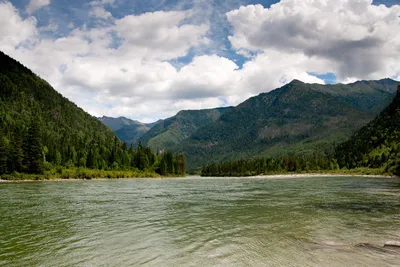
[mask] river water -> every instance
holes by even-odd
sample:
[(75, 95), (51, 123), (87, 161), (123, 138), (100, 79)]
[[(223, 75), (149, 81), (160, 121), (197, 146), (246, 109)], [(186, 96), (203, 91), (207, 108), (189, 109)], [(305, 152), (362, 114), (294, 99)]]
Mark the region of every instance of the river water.
[[(193, 178), (92, 181), (52, 182), (0, 183), (0, 266), (400, 266), (400, 250), (381, 248), (385, 242), (391, 240), (400, 241), (400, 179), (353, 177), (317, 177), (282, 179), (244, 178)], [(369, 242), (371, 247), (356, 244)]]

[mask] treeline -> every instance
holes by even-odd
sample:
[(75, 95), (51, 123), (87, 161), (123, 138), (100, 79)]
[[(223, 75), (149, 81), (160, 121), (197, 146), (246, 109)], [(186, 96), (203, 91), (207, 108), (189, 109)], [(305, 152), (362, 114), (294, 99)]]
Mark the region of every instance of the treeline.
[(130, 171), (135, 170), (151, 172), (152, 171), (162, 175), (185, 175), (186, 171), (186, 160), (183, 154), (179, 154), (175, 155), (168, 151), (155, 154), (150, 149), (139, 144), (137, 148), (129, 147), (124, 143), (114, 137), (110, 143), (103, 142), (99, 139), (91, 139), (89, 143), (82, 140), (77, 143), (82, 145), (77, 147), (72, 143), (59, 143), (58, 147), (55, 143), (50, 142), (41, 133), (40, 123), (36, 120), (32, 120), (28, 126), (24, 128), (20, 125), (14, 128), (10, 125), (6, 125), (12, 131), (5, 133), (6, 126), (0, 132), (0, 175), (17, 173), (40, 174), (58, 167), (68, 168), (72, 169), (76, 167), (103, 170), (109, 170)]
[(186, 162), (184, 155), (174, 155), (170, 152), (154, 153), (149, 149), (140, 145), (136, 148), (128, 146), (117, 138), (109, 128), (55, 91), (48, 83), (34, 74), (28, 69), (0, 51), (0, 174), (27, 173), (42, 173), (55, 168), (73, 169), (78, 167), (91, 169), (108, 170), (157, 172), (162, 175), (185, 175)]
[(380, 115), (364, 127), (363, 127), (347, 141), (338, 146), (335, 151), (335, 156), (341, 168), (349, 168), (347, 169), (362, 167), (377, 168), (381, 168), (385, 171), (391, 173), (400, 174), (400, 85), (398, 85), (397, 94), (390, 105), (382, 111)]
[(332, 171), (339, 170), (343, 172), (356, 169), (369, 169), (378, 171), (378, 173), (395, 174), (400, 175), (400, 84), (397, 93), (391, 104), (378, 115), (375, 119), (355, 133), (349, 140), (335, 147), (333, 152), (328, 152), (318, 155), (314, 155), (310, 157), (302, 156), (286, 156), (278, 158), (257, 158), (245, 160), (239, 160), (205, 166), (202, 170), (201, 176), (250, 176), (264, 174), (294, 172)]
[(287, 156), (276, 158), (256, 158), (245, 160), (244, 159), (226, 162), (218, 164), (211, 164), (203, 167), (201, 174), (203, 176), (252, 176), (264, 174), (269, 174), (293, 172), (311, 171), (330, 170), (335, 170), (339, 169), (339, 166), (335, 159), (324, 155), (312, 155), (314, 156), (306, 157)]

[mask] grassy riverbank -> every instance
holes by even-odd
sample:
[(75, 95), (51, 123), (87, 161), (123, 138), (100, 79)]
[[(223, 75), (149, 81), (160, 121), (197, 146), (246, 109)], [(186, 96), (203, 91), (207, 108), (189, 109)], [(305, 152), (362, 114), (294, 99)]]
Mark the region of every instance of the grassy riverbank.
[(30, 174), (14, 172), (15, 173), (0, 176), (1, 180), (15, 181), (26, 180), (47, 180), (70, 179), (89, 179), (104, 178), (108, 179), (127, 178), (158, 178), (162, 176), (152, 171), (128, 170), (96, 170), (84, 168), (59, 168), (47, 171), (42, 174)]
[(291, 172), (283, 170), (279, 171), (273, 171), (262, 173), (258, 173), (254, 171), (250, 171), (238, 173), (233, 172), (231, 173), (225, 173), (221, 175), (211, 175), (218, 177), (234, 177), (267, 176), (278, 176), (276, 175), (284, 176), (305, 175), (303, 176), (312, 175), (330, 175), (337, 176), (335, 175), (348, 176), (346, 175), (353, 176), (387, 176), (389, 177), (394, 175), (388, 172), (383, 169), (363, 168), (356, 168), (354, 169), (347, 169), (325, 170), (306, 170)]

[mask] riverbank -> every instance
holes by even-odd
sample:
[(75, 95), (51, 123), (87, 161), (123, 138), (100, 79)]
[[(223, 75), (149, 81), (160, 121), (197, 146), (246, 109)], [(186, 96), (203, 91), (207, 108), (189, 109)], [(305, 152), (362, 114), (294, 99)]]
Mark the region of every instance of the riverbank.
[[(156, 176), (141, 176), (129, 177), (107, 178), (102, 177), (94, 178), (60, 178), (56, 177), (50, 178), (46, 178), (40, 177), (40, 179), (0, 179), (0, 183), (17, 182), (57, 182), (80, 181), (95, 181), (118, 180), (145, 179), (155, 179), (178, 178), (186, 178), (190, 176), (162, 176), (158, 175)], [(245, 176), (245, 178), (256, 179), (291, 179), (313, 177), (355, 177), (376, 178), (391, 179), (400, 178), (399, 176), (391, 175), (380, 175), (368, 174), (370, 175), (362, 174), (347, 174), (315, 173), (298, 173), (296, 174), (277, 174), (265, 175), (249, 176)], [(224, 178), (223, 176), (218, 178)]]
[(395, 178), (399, 178), (398, 176), (390, 175), (380, 175), (368, 174), (370, 175), (364, 174), (340, 174), (320, 173), (303, 173), (299, 174), (283, 174), (265, 175), (249, 176), (249, 178), (264, 178), (269, 179), (267, 178), (274, 179), (282, 179), (295, 178), (316, 177), (360, 177), (379, 178), (384, 178), (388, 179)]
[(42, 174), (31, 174), (21, 173), (15, 172), (11, 174), (1, 175), (0, 177), (0, 181), (43, 181), (66, 180), (81, 180), (104, 179), (134, 178), (159, 178), (162, 176), (151, 170), (144, 171), (136, 170), (96, 170), (84, 168), (58, 168), (46, 171)]
[(208, 177), (261, 177), (265, 176), (270, 177), (275, 177), (279, 178), (281, 176), (288, 177), (295, 177), (318, 176), (358, 176), (381, 177), (392, 177), (396, 175), (382, 168), (373, 169), (371, 168), (356, 168), (354, 169), (337, 169), (327, 170), (323, 169), (317, 170), (306, 170), (292, 171), (294, 172), (284, 170), (276, 171), (261, 172), (253, 171), (254, 172), (249, 171), (223, 172), (220, 171), (216, 173), (207, 174), (201, 176)]

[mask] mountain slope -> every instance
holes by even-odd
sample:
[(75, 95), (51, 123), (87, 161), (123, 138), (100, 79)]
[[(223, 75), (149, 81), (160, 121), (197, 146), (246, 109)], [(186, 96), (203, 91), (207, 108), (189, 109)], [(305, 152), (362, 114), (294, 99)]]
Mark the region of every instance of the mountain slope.
[(32, 125), (37, 129), (37, 133), (43, 146), (43, 157), (49, 162), (60, 164), (81, 165), (86, 165), (87, 156), (90, 152), (90, 146), (99, 145), (104, 151), (103, 156), (99, 156), (98, 162), (108, 161), (107, 154), (114, 142), (114, 136), (113, 132), (96, 119), (54, 90), (48, 83), (37, 76), (31, 71), (0, 51), (0, 140), (3, 150), (9, 151), (9, 165), (16, 161), (22, 164), (15, 170), (23, 172), (24, 165), (21, 158), (11, 156), (13, 152), (18, 151), (22, 153), (25, 146), (24, 138), (28, 136)]
[[(42, 174), (60, 177), (82, 177), (82, 175), (105, 175), (104, 172), (85, 173), (85, 169), (77, 169), (73, 167), (108, 170), (120, 170), (129, 171), (129, 175), (145, 175), (136, 170), (146, 170), (149, 175), (153, 175), (153, 169), (159, 168), (154, 164), (159, 161), (149, 149), (141, 147), (136, 150), (130, 149), (116, 138), (112, 130), (54, 90), (47, 82), (37, 76), (33, 72), (0, 51), (0, 179), (4, 175), (11, 174), (8, 178), (20, 177), (18, 173)], [(184, 160), (178, 160), (168, 157), (173, 159), (163, 164), (168, 167), (174, 164), (178, 167), (184, 166)], [(119, 177), (125, 173), (106, 174)]]
[(397, 93), (391, 104), (384, 109), (375, 119), (355, 133), (349, 140), (339, 145), (335, 151), (335, 155), (338, 161), (340, 167), (352, 168), (359, 167), (384, 168), (388, 172), (399, 174), (400, 172), (400, 85), (398, 85)]
[(192, 134), (200, 128), (210, 124), (218, 119), (223, 114), (233, 109), (232, 107), (227, 107), (225, 108), (221, 108), (202, 110), (187, 110), (181, 111), (175, 116), (159, 122), (155, 125), (145, 134), (141, 137), (140, 141), (154, 150), (159, 149), (171, 148), (175, 145), (179, 145), (180, 141), (187, 139)]
[(147, 132), (156, 124), (160, 122), (146, 124), (141, 122), (122, 117), (115, 118), (103, 116), (104, 117), (98, 118), (101, 122), (113, 130), (116, 135), (124, 142), (128, 144), (132, 144), (136, 145), (139, 139)]
[(355, 131), (370, 121), (377, 113), (377, 107), (391, 98), (396, 90), (396, 81), (385, 79), (386, 80), (368, 82), (364, 81), (348, 85), (329, 85), (307, 84), (295, 80), (279, 89), (253, 97), (227, 112), (214, 122), (198, 130), (178, 145), (167, 148), (187, 154), (189, 168), (198, 168), (206, 163), (217, 161), (224, 161), (239, 157), (242, 158), (258, 156), (272, 156), (290, 153), (300, 153), (305, 154), (325, 150), (331, 147), (332, 143), (343, 141)]
[(120, 129), (125, 126), (130, 125), (142, 124), (140, 122), (136, 121), (123, 117), (114, 118), (112, 117), (102, 116), (104, 117), (99, 117), (98, 120), (99, 120), (108, 127), (112, 129), (114, 132)]

